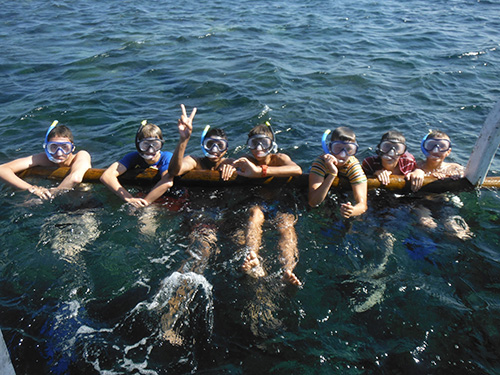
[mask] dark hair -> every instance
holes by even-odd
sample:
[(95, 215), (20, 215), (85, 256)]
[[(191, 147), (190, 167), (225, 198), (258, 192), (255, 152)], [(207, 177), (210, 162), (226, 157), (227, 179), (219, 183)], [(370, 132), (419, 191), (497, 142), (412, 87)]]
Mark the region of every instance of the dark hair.
[(331, 141), (332, 141), (356, 142), (356, 138), (355, 134), (353, 130), (347, 127), (339, 127), (335, 129), (334, 129), (331, 134)]
[(383, 134), (383, 135), (380, 141), (380, 143), (387, 140), (393, 140), (397, 142), (402, 142), (400, 143), (406, 144), (406, 140), (404, 136), (401, 132), (395, 130), (391, 130)]
[(61, 137), (68, 138), (74, 144), (73, 135), (70, 129), (64, 125), (58, 125), (51, 130), (47, 137), (47, 140), (50, 141), (50, 139), (57, 137)]
[(206, 134), (206, 137), (209, 138), (214, 136), (222, 138), (227, 140), (227, 138), (226, 134), (224, 130), (219, 128), (210, 128)]
[(260, 124), (256, 126), (249, 132), (248, 137), (249, 138), (256, 135), (265, 135), (269, 137), (273, 140), (274, 140), (274, 136), (272, 131), (270, 127), (268, 125), (264, 124)]

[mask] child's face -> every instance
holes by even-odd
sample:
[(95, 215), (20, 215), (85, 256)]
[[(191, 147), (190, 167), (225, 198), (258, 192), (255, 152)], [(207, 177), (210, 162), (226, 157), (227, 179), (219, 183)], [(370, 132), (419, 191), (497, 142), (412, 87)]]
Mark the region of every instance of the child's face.
[(51, 161), (58, 163), (63, 163), (69, 158), (72, 153), (74, 149), (74, 145), (69, 138), (56, 136), (49, 139), (46, 145), (46, 150), (50, 156)]
[(395, 140), (383, 140), (378, 146), (378, 152), (380, 156), (383, 168), (387, 170), (393, 171), (398, 165), (399, 160), (401, 155), (406, 151), (406, 147), (405, 143)]
[(334, 155), (337, 160), (337, 165), (340, 166), (344, 165), (350, 157), (355, 155), (358, 149), (358, 146), (355, 140), (354, 141), (350, 141), (332, 140), (329, 145), (330, 154)]
[(447, 137), (440, 138), (430, 138), (426, 139), (423, 145), (424, 149), (428, 152), (427, 160), (436, 161), (443, 161), (451, 152), (451, 140)]
[(202, 146), (207, 157), (211, 160), (216, 163), (221, 160), (227, 151), (228, 147), (228, 143), (226, 139), (219, 136), (212, 136), (203, 140)]
[(153, 137), (151, 138), (144, 138), (140, 140), (137, 145), (141, 156), (146, 160), (153, 160), (159, 153), (163, 145), (163, 141), (157, 137)]
[(272, 150), (273, 146), (273, 140), (269, 137), (265, 135), (259, 134), (253, 136), (248, 139), (247, 144), (250, 149), (252, 154), (255, 159), (260, 160), (264, 159)]

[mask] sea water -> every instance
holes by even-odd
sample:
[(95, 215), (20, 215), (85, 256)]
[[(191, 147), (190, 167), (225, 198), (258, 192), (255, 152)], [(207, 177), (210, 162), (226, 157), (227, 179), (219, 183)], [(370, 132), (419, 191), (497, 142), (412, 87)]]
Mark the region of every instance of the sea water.
[[(398, 198), (379, 192), (370, 192), (368, 213), (348, 221), (340, 220), (336, 203), (308, 210), (304, 190), (281, 189), (288, 210), (295, 214), (300, 256), (296, 273), (303, 283), (300, 289), (285, 288), (280, 280), (276, 230), (271, 219), (265, 223), (262, 254), (268, 275), (260, 280), (243, 277), (239, 271), (243, 249), (237, 235), (244, 229), (251, 189), (193, 189), (180, 211), (157, 204), (140, 211), (126, 205), (100, 184), (86, 184), (52, 202), (41, 203), (28, 194), (0, 184), (0, 325), (17, 374), (173, 374), (177, 373), (230, 374), (355, 374), (434, 373), (499, 374), (500, 199), (497, 191), (484, 190)], [(77, 148), (90, 151), (94, 167), (104, 168), (134, 148), (133, 139), (140, 122), (145, 119), (160, 125), (166, 138), (165, 149), (173, 150), (178, 139), (176, 124), (182, 102), (189, 111), (198, 107), (188, 153), (200, 155), (199, 138), (205, 124), (224, 128), (230, 141), (229, 156), (244, 154), (246, 135), (254, 125), (269, 120), (274, 127), (280, 151), (290, 154), (305, 172), (321, 150), (321, 137), (325, 129), (346, 125), (356, 130), (360, 159), (373, 154), (382, 133), (395, 128), (406, 134), (409, 151), (421, 159), (420, 141), (430, 128), (448, 132), (454, 146), (449, 160), (465, 165), (486, 117), (500, 97), (500, 2), (488, 0), (346, 1), (335, 0), (279, 1), (58, 1), (23, 0), (2, 2), (0, 17), (0, 163), (41, 151), (45, 132), (54, 119), (74, 130)], [(199, 273), (180, 272), (192, 253), (190, 236), (200, 222), (217, 230), (217, 250)], [(431, 211), (437, 226), (433, 229), (420, 226), (413, 211), (423, 205)], [(489, 175), (499, 175), (500, 158), (493, 159)], [(49, 186), (58, 182), (34, 179), (34, 183)], [(336, 201), (351, 199), (342, 193)]]

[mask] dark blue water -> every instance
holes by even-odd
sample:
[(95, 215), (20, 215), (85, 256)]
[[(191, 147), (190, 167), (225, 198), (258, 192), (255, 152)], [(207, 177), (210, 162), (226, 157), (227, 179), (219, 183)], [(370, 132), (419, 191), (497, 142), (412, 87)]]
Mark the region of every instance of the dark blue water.
[[(250, 190), (192, 189), (188, 205), (177, 212), (158, 205), (139, 212), (125, 206), (100, 184), (86, 185), (50, 203), (34, 204), (28, 195), (1, 184), (0, 189), (0, 325), (18, 374), (123, 374), (203, 373), (208, 374), (424, 374), (499, 374), (500, 199), (497, 192), (485, 190), (400, 199), (371, 192), (368, 213), (347, 223), (339, 220), (335, 203), (312, 211), (306, 208), (303, 191), (279, 190), (296, 216), (301, 261), (295, 271), (305, 285), (299, 290), (284, 289), (279, 281), (276, 248), (277, 235), (271, 222), (265, 225), (263, 254), (270, 272), (264, 280), (250, 280), (239, 275), (237, 235), (244, 227)], [(174, 2), (86, 1), (3, 1), (0, 16), (0, 163), (40, 151), (47, 127), (56, 119), (73, 129), (78, 147), (90, 151), (94, 167), (104, 168), (133, 148), (134, 134), (143, 118), (160, 125), (166, 137), (166, 149), (174, 149), (177, 139), (176, 121), (180, 114), (179, 104), (198, 108), (189, 153), (200, 154), (198, 141), (205, 124), (223, 127), (229, 135), (231, 155), (242, 154), (248, 130), (269, 119), (277, 132), (278, 145), (306, 170), (320, 152), (322, 131), (345, 124), (356, 130), (361, 158), (370, 155), (384, 132), (395, 127), (407, 136), (410, 151), (420, 158), (419, 142), (428, 129), (444, 129), (454, 142), (450, 159), (465, 165), (484, 120), (500, 97), (500, 3), (493, 1), (251, 1)], [(211, 259), (203, 273), (175, 273), (188, 258), (189, 235), (206, 219), (217, 228), (219, 254)], [(433, 229), (420, 226), (413, 211), (422, 205), (430, 210), (437, 226)], [(172, 320), (188, 339), (176, 345), (165, 338), (165, 329)], [(169, 320), (169, 301), (179, 300), (179, 315)], [(489, 175), (498, 175), (500, 159), (495, 157)], [(469, 227), (466, 237), (456, 228)]]

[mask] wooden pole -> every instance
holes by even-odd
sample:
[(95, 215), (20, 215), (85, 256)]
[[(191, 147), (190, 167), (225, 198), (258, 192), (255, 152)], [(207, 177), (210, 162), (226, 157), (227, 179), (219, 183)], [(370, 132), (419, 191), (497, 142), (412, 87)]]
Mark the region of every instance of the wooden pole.
[(475, 145), (468, 162), (465, 173), (465, 176), (470, 183), (474, 186), (480, 186), (484, 182), (490, 166), (500, 142), (500, 100), (491, 111), (486, 119)]
[[(175, 179), (175, 184), (186, 186), (220, 186), (243, 185), (288, 185), (292, 187), (307, 188), (308, 184), (308, 173), (295, 177), (287, 177), (247, 178), (235, 175), (228, 181), (221, 181), (219, 171), (191, 171)], [(474, 187), (467, 179), (451, 180), (452, 179), (438, 180), (432, 177), (425, 177), (423, 186), (421, 190), (427, 192), (436, 192), (470, 190)], [(122, 183), (141, 185), (150, 185), (158, 180), (157, 170), (151, 169), (131, 169), (119, 177)], [(61, 180), (68, 174), (69, 168), (63, 167), (59, 168), (33, 167), (18, 174), (22, 178), (30, 176)], [(390, 176), (390, 183), (384, 186), (375, 178), (368, 178), (368, 189), (384, 188), (389, 190), (409, 192), (410, 188), (408, 183), (403, 176)], [(98, 182), (105, 169), (90, 168), (84, 175), (84, 182)], [(480, 187), (485, 188), (500, 188), (500, 177), (486, 177)], [(345, 179), (336, 178), (332, 187), (341, 190), (350, 190), (350, 183)]]

